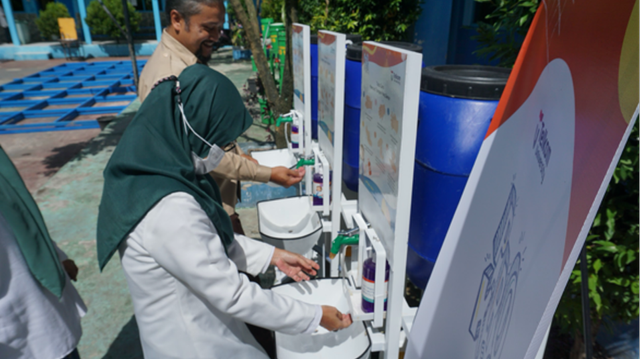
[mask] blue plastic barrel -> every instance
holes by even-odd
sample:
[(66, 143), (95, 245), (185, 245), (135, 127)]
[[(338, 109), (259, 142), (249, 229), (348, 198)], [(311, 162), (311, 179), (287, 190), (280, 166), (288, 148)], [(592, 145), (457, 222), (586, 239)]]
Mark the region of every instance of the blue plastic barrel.
[[(318, 112), (318, 44), (318, 34), (311, 34), (310, 39), (311, 72), (311, 101), (312, 124), (312, 139), (318, 139), (318, 120), (317, 116)], [(346, 36), (347, 42), (358, 43), (362, 41), (361, 35), (357, 34), (347, 34)]]
[(407, 274), (412, 283), (421, 288), (425, 288), (472, 168), (509, 75), (510, 69), (485, 66), (450, 65), (425, 67), (422, 73), (414, 175), (407, 267)]
[[(360, 108), (361, 96), (362, 68), (361, 64), (362, 54), (362, 43), (356, 43), (347, 46), (346, 57), (345, 92), (344, 126), (343, 161), (343, 181), (349, 190), (357, 192), (358, 188), (359, 152), (360, 130), (359, 124), (361, 107)], [(422, 53), (422, 46), (411, 43), (394, 41), (383, 41), (381, 43), (407, 50)]]

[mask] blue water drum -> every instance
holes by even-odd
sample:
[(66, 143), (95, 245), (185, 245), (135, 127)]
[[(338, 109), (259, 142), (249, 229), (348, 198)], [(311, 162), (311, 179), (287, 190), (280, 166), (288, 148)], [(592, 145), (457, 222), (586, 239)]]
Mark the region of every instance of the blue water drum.
[[(312, 128), (312, 139), (318, 139), (318, 120), (317, 116), (318, 112), (318, 45), (318, 35), (313, 33), (310, 37), (311, 74), (311, 98)], [(358, 43), (362, 41), (361, 35), (357, 34), (347, 34), (346, 36), (347, 42)]]
[(485, 66), (448, 65), (425, 67), (422, 72), (412, 203), (407, 264), (407, 274), (412, 283), (421, 288), (425, 288), (472, 168), (509, 75), (510, 69)]
[[(357, 192), (358, 186), (360, 126), (361, 96), (362, 68), (361, 62), (362, 56), (362, 43), (355, 43), (347, 46), (346, 57), (345, 92), (344, 125), (343, 162), (343, 181), (349, 190)], [(422, 53), (422, 47), (413, 43), (393, 41), (384, 41), (380, 43), (415, 52)]]

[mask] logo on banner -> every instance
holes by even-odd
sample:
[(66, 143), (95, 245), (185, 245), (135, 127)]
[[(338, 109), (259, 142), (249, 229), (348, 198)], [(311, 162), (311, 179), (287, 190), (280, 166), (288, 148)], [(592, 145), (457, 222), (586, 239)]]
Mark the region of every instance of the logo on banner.
[(539, 116), (539, 122), (536, 128), (533, 143), (533, 147), (536, 159), (538, 163), (541, 177), (541, 185), (544, 181), (546, 171), (549, 161), (551, 154), (551, 147), (549, 143), (548, 135), (548, 131), (543, 120), (544, 114), (541, 109)]
[(400, 84), (401, 84), (401, 75), (398, 74), (393, 71), (390, 71), (391, 75), (390, 80), (395, 83)]
[(516, 187), (512, 185), (509, 196), (493, 240), (493, 251), (489, 256), (491, 260), (482, 275), (477, 296), (470, 323), (469, 331), (476, 344), (475, 359), (499, 359), (504, 344), (515, 300), (518, 277), (522, 255), (518, 252), (511, 261), (510, 248), (510, 239), (511, 229), (517, 205)]

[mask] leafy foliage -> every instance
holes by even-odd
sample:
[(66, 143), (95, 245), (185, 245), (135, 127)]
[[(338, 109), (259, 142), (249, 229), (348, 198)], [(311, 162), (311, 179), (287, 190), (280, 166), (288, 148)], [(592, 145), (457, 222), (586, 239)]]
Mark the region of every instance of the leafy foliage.
[[(87, 9), (87, 16), (85, 20), (90, 29), (92, 34), (108, 35), (116, 39), (124, 38), (118, 27), (111, 19), (104, 10), (98, 1), (92, 0)], [(125, 30), (123, 9), (121, 0), (103, 0), (103, 2), (107, 8), (116, 19), (122, 28)], [(135, 32), (139, 31), (139, 24), (141, 20), (141, 16), (129, 2), (127, 2), (131, 31)]]
[(238, 47), (243, 48), (248, 45), (247, 44), (246, 39), (246, 35), (244, 29), (240, 23), (238, 22), (234, 22), (230, 24), (231, 30), (231, 42), (234, 47)]
[(67, 8), (64, 4), (56, 2), (49, 2), (46, 6), (45, 10), (41, 10), (39, 16), (35, 21), (38, 28), (43, 38), (50, 39), (54, 36), (60, 36), (60, 31), (58, 23), (58, 18), (68, 18), (70, 15)]
[(489, 4), (493, 7), (493, 11), (486, 16), (484, 21), (478, 22), (477, 35), (472, 38), (482, 45), (475, 53), (488, 57), (490, 61), (499, 60), (499, 66), (506, 67), (512, 67), (515, 61), (523, 41), (539, 5), (539, 0), (476, 0), (476, 2)]
[[(323, 29), (345, 33), (362, 35), (363, 39), (376, 41), (389, 40), (404, 40), (408, 29), (418, 18), (421, 11), (420, 0), (299, 0), (296, 5), (299, 22), (310, 25), (312, 32)], [(262, 5), (261, 17), (273, 17), (278, 22), (281, 17), (284, 0), (265, 0)]]
[[(266, 0), (261, 3), (260, 9), (260, 18), (272, 18), (276, 23), (283, 22), (283, 18), (284, 0)], [(303, 3), (306, 0), (302, 0)]]
[[(592, 320), (597, 326), (605, 315), (615, 321), (629, 322), (639, 316), (639, 262), (638, 258), (639, 248), (638, 202), (639, 196), (638, 184), (640, 179), (638, 175), (638, 120), (636, 122), (595, 219), (587, 240), (587, 257), (589, 272), (589, 295)], [(580, 288), (581, 277), (579, 263), (573, 271), (562, 299), (556, 312), (556, 321), (563, 331), (573, 333), (582, 329), (581, 300)]]

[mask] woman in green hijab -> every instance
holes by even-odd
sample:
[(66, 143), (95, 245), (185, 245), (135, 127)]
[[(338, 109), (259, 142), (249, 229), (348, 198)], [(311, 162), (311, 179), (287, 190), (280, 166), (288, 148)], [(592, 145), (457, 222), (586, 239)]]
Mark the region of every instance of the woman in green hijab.
[(78, 269), (73, 261), (69, 259), (50, 237), (47, 227), (35, 201), (28, 191), (19, 173), (1, 146), (0, 149), (0, 358), (7, 359), (50, 358), (79, 359), (76, 347), (82, 334), (81, 318), (86, 312), (86, 306), (69, 279), (76, 280)]
[(266, 354), (247, 329), (246, 323), (289, 334), (313, 333), (319, 324), (332, 331), (349, 326), (352, 320), (332, 307), (311, 305), (262, 289), (238, 271), (255, 275), (265, 271), (272, 263), (296, 281), (309, 279), (306, 273), (315, 274), (317, 264), (303, 257), (234, 233), (227, 213), (223, 210), (217, 185), (207, 173), (215, 167), (224, 153), (221, 149), (235, 139), (249, 127), (252, 121), (235, 87), (226, 77), (204, 65), (195, 64), (184, 70), (177, 81), (164, 81), (150, 93), (122, 138), (104, 172), (105, 182), (98, 220), (98, 256), (100, 267), (104, 267), (113, 254), (118, 250), (131, 293), (145, 358), (267, 358)]

